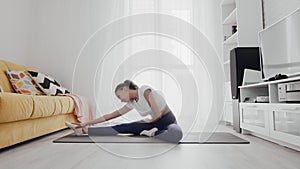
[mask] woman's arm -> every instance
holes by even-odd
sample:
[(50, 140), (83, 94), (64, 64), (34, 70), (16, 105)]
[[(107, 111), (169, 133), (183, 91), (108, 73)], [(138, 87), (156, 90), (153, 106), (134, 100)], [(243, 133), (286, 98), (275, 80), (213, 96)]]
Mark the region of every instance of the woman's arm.
[(118, 110), (115, 111), (109, 114), (104, 115), (98, 118), (91, 121), (85, 123), (81, 123), (80, 126), (80, 127), (84, 127), (88, 125), (91, 125), (104, 122), (118, 117), (125, 114), (131, 110), (131, 109), (126, 106), (124, 106)]
[(152, 94), (152, 91), (149, 89), (144, 92), (144, 96), (148, 103), (150, 107), (153, 112), (152, 116), (151, 114), (152, 118), (153, 119), (147, 120), (149, 119), (143, 120), (148, 123), (156, 121), (157, 119), (161, 117), (162, 112), (159, 109), (156, 103)]

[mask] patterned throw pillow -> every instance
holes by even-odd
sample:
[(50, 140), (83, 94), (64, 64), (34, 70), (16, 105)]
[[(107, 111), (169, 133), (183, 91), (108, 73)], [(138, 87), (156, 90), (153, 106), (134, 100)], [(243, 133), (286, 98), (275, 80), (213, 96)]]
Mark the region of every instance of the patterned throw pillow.
[(28, 72), (31, 76), (31, 77), (37, 84), (42, 90), (42, 91), (48, 95), (55, 96), (59, 94), (63, 94), (70, 93), (67, 89), (63, 87), (55, 80), (51, 77), (42, 73), (37, 72), (33, 71), (28, 71)]
[(16, 92), (21, 94), (38, 95), (42, 95), (44, 94), (39, 88), (35, 82), (30, 76), (28, 72), (24, 71), (20, 71), (8, 70), (6, 72), (12, 85), (12, 86)]

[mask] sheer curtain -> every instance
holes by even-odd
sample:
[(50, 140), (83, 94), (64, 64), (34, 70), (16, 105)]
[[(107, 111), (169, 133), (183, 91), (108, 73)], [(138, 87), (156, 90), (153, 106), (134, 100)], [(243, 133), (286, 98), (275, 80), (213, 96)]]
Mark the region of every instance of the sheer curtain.
[[(212, 117), (214, 124), (219, 117), (220, 109), (216, 109), (217, 105), (214, 105), (214, 99), (222, 98), (222, 93), (217, 94), (213, 91), (219, 81), (222, 81), (222, 76), (211, 65), (215, 66), (219, 72), (218, 58), (217, 53), (208, 36), (215, 33), (209, 32), (211, 28), (209, 16), (206, 15), (213, 12), (206, 11), (212, 2), (208, 0), (142, 0), (127, 0), (121, 1), (115, 0), (111, 2), (112, 9), (108, 16), (113, 19), (95, 32), (86, 43), (80, 54), (75, 72), (74, 85), (74, 89), (79, 91), (82, 86), (89, 86), (89, 97), (93, 98), (92, 103), (96, 111), (96, 116), (108, 113), (119, 108), (124, 105), (114, 96), (114, 89), (117, 84), (127, 79), (133, 80), (138, 85), (149, 85), (161, 92), (173, 112), (176, 116), (184, 131), (188, 131), (192, 129), (204, 131), (208, 120)], [(141, 118), (135, 110), (134, 113), (128, 113), (122, 118), (116, 119), (110, 123), (117, 123), (127, 121), (134, 121)], [(90, 65), (89, 74), (82, 65)], [(82, 82), (82, 75), (87, 79)], [(216, 62), (214, 65), (209, 62)]]
[[(144, 84), (152, 86), (157, 90), (161, 91), (167, 101), (173, 112), (177, 117), (180, 115), (181, 109), (182, 98), (180, 90), (180, 84), (166, 72), (161, 69), (149, 68), (138, 73), (132, 80), (138, 84)], [(157, 13), (171, 15), (177, 17), (186, 21), (190, 23), (192, 22), (192, 1), (170, 1), (148, 0), (144, 1), (134, 0), (128, 0), (124, 2), (128, 4), (125, 15), (137, 15), (147, 13)], [(165, 37), (158, 35), (153, 34), (151, 35), (146, 35), (131, 39), (129, 47), (124, 50), (129, 53), (137, 49), (142, 48), (155, 51), (166, 51), (172, 54), (172, 56), (176, 57), (184, 63), (189, 66), (193, 66), (193, 59), (191, 51), (181, 44), (175, 41)], [(159, 58), (155, 61), (162, 64), (169, 61), (167, 60), (162, 60)], [(136, 114), (129, 114), (126, 116), (130, 116), (130, 119), (136, 119)], [(154, 26), (158, 26), (158, 24), (163, 24), (158, 21), (154, 23), (153, 22)], [(180, 73), (180, 68), (176, 67), (176, 65), (173, 65), (175, 70), (177, 68)], [(155, 53), (159, 55), (163, 53), (157, 52)]]

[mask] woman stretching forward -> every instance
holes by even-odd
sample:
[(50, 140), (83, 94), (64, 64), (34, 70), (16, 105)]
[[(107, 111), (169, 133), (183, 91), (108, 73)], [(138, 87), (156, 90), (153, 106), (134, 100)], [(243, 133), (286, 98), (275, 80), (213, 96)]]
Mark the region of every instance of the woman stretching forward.
[[(126, 80), (125, 82), (118, 85), (115, 90), (115, 95), (123, 102), (128, 103), (121, 108), (109, 114), (104, 115), (94, 120), (85, 123), (81, 123), (77, 125), (66, 122), (66, 125), (71, 128), (77, 132), (83, 130), (85, 134), (86, 132), (90, 136), (98, 136), (123, 134), (144, 135), (151, 137), (157, 138), (165, 141), (175, 143), (179, 142), (182, 138), (183, 134), (181, 129), (177, 123), (176, 119), (172, 112), (169, 108), (164, 99), (157, 91), (148, 86), (143, 86), (139, 87), (129, 80)], [(104, 127), (86, 127), (94, 124), (104, 122), (118, 117), (128, 112), (133, 109), (136, 109), (141, 116), (145, 116), (149, 115), (153, 118), (150, 119), (148, 118), (139, 121), (112, 126)], [(81, 129), (78, 130), (77, 128), (83, 128)]]

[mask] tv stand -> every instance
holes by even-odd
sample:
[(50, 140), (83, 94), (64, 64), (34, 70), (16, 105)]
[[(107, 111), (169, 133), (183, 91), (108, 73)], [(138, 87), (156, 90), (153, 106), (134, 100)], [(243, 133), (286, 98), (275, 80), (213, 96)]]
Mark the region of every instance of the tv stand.
[[(253, 84), (250, 85), (240, 86), (240, 94), (241, 98), (239, 103), (240, 115), (240, 123), (243, 134), (251, 134), (268, 140), (300, 151), (300, 103), (287, 103), (279, 102), (278, 95), (278, 84), (286, 82), (300, 81), (300, 76), (284, 79)], [(258, 103), (254, 101), (257, 96), (267, 96), (269, 101), (266, 103)]]

